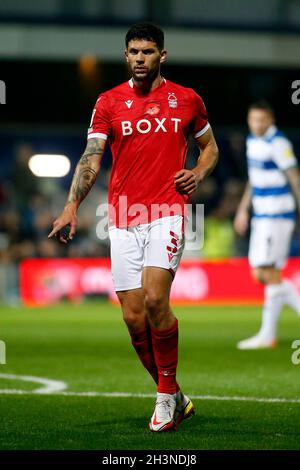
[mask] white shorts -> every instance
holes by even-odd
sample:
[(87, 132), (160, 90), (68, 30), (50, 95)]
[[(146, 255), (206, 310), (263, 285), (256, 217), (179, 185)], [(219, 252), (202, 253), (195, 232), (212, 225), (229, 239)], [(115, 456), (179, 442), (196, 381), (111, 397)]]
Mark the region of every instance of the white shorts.
[(111, 247), (111, 265), (113, 281), (116, 291), (121, 291), (133, 289), (141, 287), (142, 271), (144, 267), (149, 266), (160, 267), (169, 270), (174, 276), (178, 267), (182, 254), (184, 246), (184, 218), (178, 214), (174, 216), (164, 217), (155, 220), (150, 223), (142, 224), (132, 227), (124, 228), (110, 227), (109, 232)]
[(295, 226), (294, 220), (289, 219), (253, 218), (251, 222), (251, 230), (249, 250), (249, 262), (252, 268), (270, 266), (278, 268), (282, 268), (288, 258), (292, 234)]

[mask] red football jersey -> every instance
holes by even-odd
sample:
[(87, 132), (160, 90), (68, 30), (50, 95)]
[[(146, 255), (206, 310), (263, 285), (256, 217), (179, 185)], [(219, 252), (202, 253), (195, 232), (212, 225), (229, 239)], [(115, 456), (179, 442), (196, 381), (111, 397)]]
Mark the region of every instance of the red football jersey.
[(132, 79), (100, 95), (94, 109), (87, 138), (98, 138), (107, 139), (110, 145), (113, 159), (109, 187), (110, 225), (123, 227), (146, 223), (166, 215), (184, 214), (184, 206), (189, 198), (175, 190), (174, 174), (185, 167), (189, 133), (198, 138), (208, 130), (209, 125), (205, 106), (200, 96), (193, 90), (164, 79), (158, 87), (145, 94), (136, 87)]

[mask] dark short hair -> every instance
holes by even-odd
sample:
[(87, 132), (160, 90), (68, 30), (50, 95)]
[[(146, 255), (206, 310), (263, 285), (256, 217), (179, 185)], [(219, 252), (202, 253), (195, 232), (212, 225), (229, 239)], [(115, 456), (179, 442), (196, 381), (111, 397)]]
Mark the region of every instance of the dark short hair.
[(251, 104), (248, 109), (248, 112), (255, 109), (262, 110), (267, 112), (272, 116), (274, 117), (274, 110), (270, 104), (265, 100), (260, 100)]
[(162, 50), (164, 47), (164, 34), (161, 28), (154, 24), (147, 22), (141, 22), (135, 24), (131, 26), (126, 35), (125, 40), (126, 48), (129, 42), (134, 39), (142, 39), (151, 41), (155, 42), (159, 50)]

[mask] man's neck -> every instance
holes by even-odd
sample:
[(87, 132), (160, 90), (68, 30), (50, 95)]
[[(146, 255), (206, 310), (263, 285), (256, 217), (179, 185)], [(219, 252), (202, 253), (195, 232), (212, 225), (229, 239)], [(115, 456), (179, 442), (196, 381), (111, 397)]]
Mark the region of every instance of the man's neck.
[(139, 92), (143, 93), (144, 94), (148, 93), (156, 88), (162, 83), (163, 79), (163, 77), (159, 74), (155, 79), (151, 81), (147, 80), (138, 80), (138, 81), (133, 78), (133, 82), (135, 87), (138, 88)]

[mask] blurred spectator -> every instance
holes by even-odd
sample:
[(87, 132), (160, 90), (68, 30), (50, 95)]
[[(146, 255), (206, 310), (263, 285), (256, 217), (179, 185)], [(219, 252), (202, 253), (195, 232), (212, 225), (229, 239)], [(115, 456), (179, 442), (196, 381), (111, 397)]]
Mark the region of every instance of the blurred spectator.
[(13, 192), (16, 197), (17, 204), (22, 208), (26, 207), (29, 203), (31, 197), (38, 192), (38, 184), (37, 179), (32, 173), (29, 168), (28, 164), (30, 159), (34, 153), (30, 145), (24, 143), (20, 144), (16, 147), (16, 154), (14, 166), (11, 175), (11, 180)]
[(51, 226), (53, 219), (53, 214), (50, 207), (40, 210), (36, 211), (33, 215), (33, 230), (34, 234), (33, 237), (35, 241), (43, 240), (47, 239), (47, 238), (49, 231), (49, 227)]
[(60, 246), (58, 241), (52, 240), (50, 240), (46, 238), (46, 237), (38, 241), (36, 248), (36, 253), (38, 257), (43, 258), (51, 258), (60, 257), (61, 255), (61, 246)]
[(233, 256), (234, 250), (234, 232), (231, 220), (229, 216), (229, 208), (228, 199), (224, 197), (220, 201), (218, 205), (205, 220), (204, 235), (204, 243), (201, 255), (206, 258), (224, 258)]
[(243, 185), (240, 181), (233, 179), (229, 179), (224, 186), (223, 193), (217, 205), (205, 219), (204, 234), (204, 243), (201, 255), (206, 258), (224, 258), (234, 256), (235, 252), (235, 233), (233, 227), (232, 221), (238, 206), (243, 189)]

